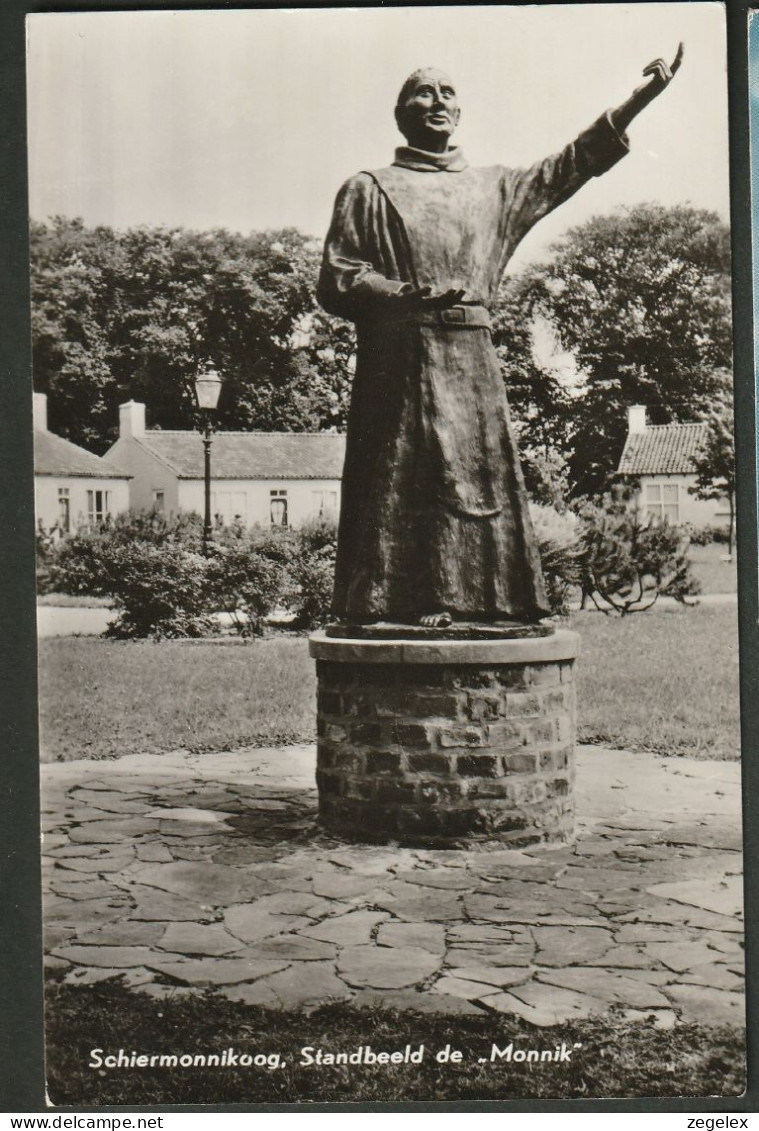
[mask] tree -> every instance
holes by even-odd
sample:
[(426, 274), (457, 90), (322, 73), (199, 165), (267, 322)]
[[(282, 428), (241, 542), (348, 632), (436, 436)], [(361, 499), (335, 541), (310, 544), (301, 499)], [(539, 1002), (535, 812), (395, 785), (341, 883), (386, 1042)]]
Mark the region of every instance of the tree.
[(700, 589), (692, 573), (687, 554), (689, 544), (681, 529), (664, 519), (648, 518), (644, 521), (638, 509), (632, 508), (621, 493), (605, 496), (601, 503), (586, 501), (578, 508), (583, 527), (580, 569), (583, 593), (589, 595), (596, 607), (607, 615), (621, 617), (651, 608), (662, 594), (683, 602)]
[(243, 236), (221, 230), (201, 233), (158, 227), (142, 227), (119, 233), (107, 228), (87, 229), (81, 222), (58, 218), (49, 225), (32, 225), (33, 358), (35, 387), (49, 395), (51, 429), (100, 453), (117, 437), (118, 404), (133, 397), (146, 403), (151, 424), (165, 429), (191, 428), (197, 423), (192, 384), (199, 366), (212, 361), (225, 377), (217, 418), (220, 428), (245, 430), (319, 430), (342, 425), (347, 409), (348, 380), (346, 364), (354, 348), (347, 325), (316, 312), (315, 289), (320, 250), (315, 241), (292, 229)]
[(81, 222), (57, 217), (49, 225), (31, 224), (32, 354), (35, 388), (48, 394), (50, 427), (55, 432), (97, 450), (103, 450), (102, 439), (111, 423), (110, 390), (113, 384), (111, 340), (111, 327), (119, 314), (116, 281), (120, 273), (114, 233), (108, 228), (86, 229)]
[(583, 380), (579, 393), (563, 406), (568, 432), (568, 455), (573, 494), (582, 495), (600, 492), (616, 468), (626, 434), (626, 407), (637, 402), (647, 405), (653, 424), (704, 418), (718, 383), (714, 373), (731, 365), (730, 260), (729, 230), (715, 213), (682, 206), (668, 208), (655, 204), (645, 204), (594, 218), (571, 231), (553, 247), (550, 261), (527, 272), (522, 282), (523, 310), (546, 317), (564, 349), (572, 353)]
[(535, 344), (535, 324), (536, 306), (532, 278), (528, 275), (503, 280), (493, 311), (493, 341), (500, 363), (528, 492), (533, 501), (562, 509), (565, 503), (568, 486), (565, 453), (568, 449), (571, 397), (557, 370), (548, 367), (538, 359)]
[(736, 478), (735, 467), (734, 416), (732, 382), (730, 374), (722, 372), (720, 387), (713, 406), (706, 417), (706, 435), (699, 452), (693, 461), (696, 473), (697, 485), (689, 490), (699, 499), (716, 499), (727, 498), (729, 507), (728, 552), (732, 557), (733, 544)]

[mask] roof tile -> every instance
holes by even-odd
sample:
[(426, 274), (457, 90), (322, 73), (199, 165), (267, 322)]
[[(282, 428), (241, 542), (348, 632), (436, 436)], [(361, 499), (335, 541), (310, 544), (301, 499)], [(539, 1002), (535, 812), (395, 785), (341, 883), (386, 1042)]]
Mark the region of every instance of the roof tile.
[(44, 475), (75, 476), (104, 479), (109, 478), (131, 478), (128, 474), (109, 460), (98, 456), (75, 444), (49, 431), (38, 429), (34, 430), (34, 474)]
[[(333, 433), (220, 432), (213, 435), (212, 459), (214, 479), (341, 479), (345, 452), (345, 435)], [(180, 478), (203, 479), (204, 463), (202, 438), (199, 432), (148, 430), (137, 441), (171, 467)]]
[(702, 422), (648, 426), (643, 432), (628, 434), (618, 467), (618, 473), (629, 475), (664, 474), (686, 474), (695, 472), (693, 460), (698, 453), (706, 436), (707, 425)]

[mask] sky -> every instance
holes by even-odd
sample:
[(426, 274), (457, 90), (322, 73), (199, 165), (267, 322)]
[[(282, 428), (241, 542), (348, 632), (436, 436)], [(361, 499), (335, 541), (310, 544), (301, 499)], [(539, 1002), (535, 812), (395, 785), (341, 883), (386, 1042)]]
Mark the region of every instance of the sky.
[(542, 256), (553, 239), (594, 214), (646, 200), (692, 204), (728, 215), (727, 89), (724, 11), (720, 3), (692, 3), (442, 7), (34, 14), (27, 18), (30, 212), (37, 221), (59, 214), (120, 228), (141, 224), (179, 225), (197, 229), (224, 227), (241, 232), (292, 226), (319, 237), (325, 234), (338, 185), (355, 172), (388, 164), (400, 139), (391, 112), (403, 78), (419, 65), (438, 65), (454, 78), (463, 110), (457, 138), (472, 165), (526, 165), (556, 151), (604, 111), (622, 102), (640, 81), (643, 67), (659, 54), (671, 61), (680, 39), (686, 43), (683, 66), (670, 87), (630, 127), (631, 155), (534, 229), (517, 253), (513, 266)]

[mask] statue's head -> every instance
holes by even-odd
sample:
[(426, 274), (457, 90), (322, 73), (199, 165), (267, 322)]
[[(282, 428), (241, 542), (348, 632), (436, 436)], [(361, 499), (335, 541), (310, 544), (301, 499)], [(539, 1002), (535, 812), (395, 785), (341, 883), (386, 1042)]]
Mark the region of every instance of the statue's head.
[(455, 86), (452, 81), (444, 72), (432, 67), (425, 67), (414, 71), (403, 84), (396, 103), (395, 116), (398, 127), (410, 146), (434, 152), (446, 149), (450, 138), (459, 122), (460, 112)]

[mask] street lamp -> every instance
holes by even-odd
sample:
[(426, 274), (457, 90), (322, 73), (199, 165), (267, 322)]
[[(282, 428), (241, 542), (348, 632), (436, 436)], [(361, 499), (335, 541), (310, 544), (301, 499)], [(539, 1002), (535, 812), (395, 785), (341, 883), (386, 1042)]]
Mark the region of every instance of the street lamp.
[(221, 375), (209, 365), (195, 378), (195, 391), (198, 407), (201, 411), (204, 425), (204, 472), (205, 506), (202, 548), (206, 555), (212, 535), (211, 504), (211, 443), (213, 414), (217, 407), (222, 382)]

